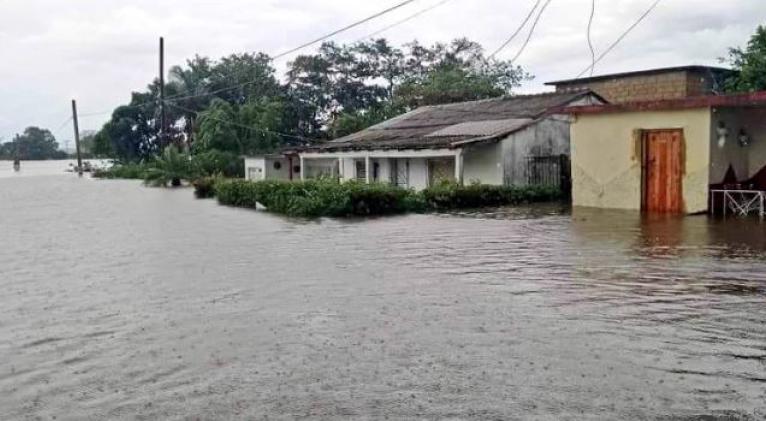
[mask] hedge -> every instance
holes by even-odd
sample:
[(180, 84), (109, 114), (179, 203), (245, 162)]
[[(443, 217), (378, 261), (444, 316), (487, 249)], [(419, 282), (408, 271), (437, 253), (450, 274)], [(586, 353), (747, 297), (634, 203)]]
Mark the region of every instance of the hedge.
[(269, 211), (290, 216), (313, 217), (327, 216), (331, 217), (381, 215), (453, 209), (491, 207), (557, 200), (562, 197), (558, 189), (546, 187), (519, 187), (478, 185), (460, 186), (456, 184), (445, 184), (429, 188), (420, 193), (386, 184), (340, 183), (336, 181), (316, 180), (299, 182), (269, 181), (220, 180), (213, 186), (219, 202), (224, 205), (253, 208), (260, 204), (266, 207)]

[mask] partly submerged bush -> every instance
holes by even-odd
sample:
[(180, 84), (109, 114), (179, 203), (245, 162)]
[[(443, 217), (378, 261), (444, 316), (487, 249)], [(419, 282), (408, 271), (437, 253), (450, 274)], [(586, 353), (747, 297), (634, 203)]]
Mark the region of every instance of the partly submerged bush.
[(539, 186), (524, 186), (520, 187), (510, 186), (501, 186), (474, 184), (462, 186), (455, 183), (444, 183), (424, 190), (422, 194), (428, 208), (437, 209), (454, 209), (469, 208), (492, 207), (558, 200), (563, 197), (559, 189), (555, 187)]
[(215, 183), (215, 193), (220, 203), (226, 205), (254, 208), (260, 203), (270, 211), (291, 216), (312, 217), (329, 216), (333, 217), (352, 216), (383, 215), (434, 210), (489, 207), (555, 200), (561, 197), (558, 189), (543, 187), (513, 187), (480, 185), (460, 186), (456, 184), (445, 184), (430, 188), (420, 193), (386, 184), (366, 184), (354, 182), (342, 183), (329, 180), (314, 180), (301, 182), (225, 180)]
[(409, 197), (416, 193), (398, 187), (381, 184), (341, 183), (329, 180), (316, 180), (299, 182), (271, 181), (254, 182), (234, 180), (222, 182), (216, 185), (216, 192), (219, 202), (226, 205), (254, 207), (259, 203), (271, 211), (291, 216), (315, 217), (324, 216), (378, 215), (401, 213), (411, 210)]
[(202, 199), (215, 197), (215, 187), (218, 182), (222, 180), (222, 177), (218, 176), (211, 176), (207, 177), (202, 177), (198, 178), (192, 182), (194, 189), (194, 193), (197, 198)]
[(196, 178), (197, 172), (188, 154), (180, 151), (174, 146), (167, 146), (160, 156), (156, 156), (153, 161), (149, 163), (144, 175), (144, 180), (145, 184), (157, 187), (170, 185), (176, 187), (181, 185), (182, 180), (190, 181)]
[(144, 179), (145, 175), (146, 175), (147, 165), (143, 163), (124, 163), (122, 164), (116, 164), (109, 168), (100, 168), (93, 171), (91, 175), (95, 178), (112, 179)]

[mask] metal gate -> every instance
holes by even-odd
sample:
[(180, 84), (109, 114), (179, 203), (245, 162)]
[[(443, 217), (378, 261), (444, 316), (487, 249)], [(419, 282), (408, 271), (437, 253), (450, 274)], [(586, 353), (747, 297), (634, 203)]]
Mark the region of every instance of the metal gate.
[(568, 195), (571, 191), (570, 161), (568, 155), (560, 155), (534, 156), (527, 157), (527, 184), (540, 186), (557, 187), (564, 193)]

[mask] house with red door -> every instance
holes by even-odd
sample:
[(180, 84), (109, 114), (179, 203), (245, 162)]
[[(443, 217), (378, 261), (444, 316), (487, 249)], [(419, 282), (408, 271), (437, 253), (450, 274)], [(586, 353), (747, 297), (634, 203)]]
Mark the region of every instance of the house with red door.
[(713, 211), (743, 214), (754, 212), (764, 216), (766, 196), (766, 91), (745, 94), (707, 95), (638, 101), (630, 101), (594, 106), (572, 107), (568, 109), (573, 118), (571, 125), (571, 161), (573, 205), (578, 206), (640, 210), (650, 213), (689, 214)]

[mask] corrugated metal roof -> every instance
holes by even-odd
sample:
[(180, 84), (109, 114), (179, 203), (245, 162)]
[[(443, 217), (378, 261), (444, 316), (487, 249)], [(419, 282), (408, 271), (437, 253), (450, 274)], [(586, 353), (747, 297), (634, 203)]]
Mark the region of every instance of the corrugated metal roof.
[(509, 96), (484, 100), (422, 107), (361, 131), (326, 143), (309, 146), (308, 150), (323, 151), (346, 150), (388, 149), (417, 149), (450, 147), (453, 143), (485, 138), (489, 136), (501, 136), (509, 134), (533, 122), (539, 118), (587, 96), (597, 97), (594, 93), (587, 92), (548, 93), (532, 95)]
[(425, 135), (428, 137), (463, 136), (490, 136), (497, 133), (510, 132), (514, 131), (528, 124), (534, 120), (527, 118), (522, 119), (512, 119), (473, 121), (455, 124)]

